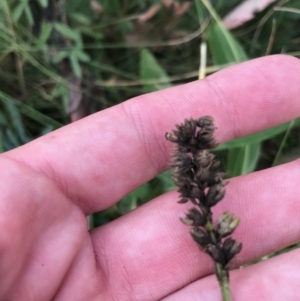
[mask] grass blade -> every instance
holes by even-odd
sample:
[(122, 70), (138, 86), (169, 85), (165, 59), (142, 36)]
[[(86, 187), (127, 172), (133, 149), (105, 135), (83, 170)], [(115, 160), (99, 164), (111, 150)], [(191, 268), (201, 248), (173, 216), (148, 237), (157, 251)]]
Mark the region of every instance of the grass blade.
[(0, 92), (0, 101), (1, 101), (5, 104), (6, 102), (10, 102), (16, 105), (16, 106), (20, 112), (21, 113), (31, 118), (36, 121), (37, 121), (46, 126), (49, 126), (53, 128), (58, 128), (62, 126), (62, 124), (51, 118), (43, 114), (31, 107), (17, 100), (12, 97), (1, 91)]
[(151, 80), (156, 79), (159, 81), (163, 81), (163, 83), (159, 83), (145, 84), (144, 86), (144, 90), (146, 93), (169, 87), (171, 86), (169, 77), (165, 71), (160, 65), (156, 59), (148, 49), (143, 49), (140, 54), (140, 76), (141, 80)]

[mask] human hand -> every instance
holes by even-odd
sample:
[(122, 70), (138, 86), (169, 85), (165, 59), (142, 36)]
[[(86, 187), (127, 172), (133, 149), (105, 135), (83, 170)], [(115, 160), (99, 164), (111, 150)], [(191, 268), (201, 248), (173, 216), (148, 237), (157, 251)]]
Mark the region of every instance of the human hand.
[[(106, 208), (114, 204), (125, 195), (166, 169), (169, 161), (172, 145), (164, 139), (164, 134), (185, 118), (211, 115), (215, 118), (217, 140), (223, 142), (269, 128), (298, 117), (300, 110), (300, 87), (298, 77), (300, 73), (300, 63), (297, 59), (285, 56), (271, 56), (237, 65), (215, 74), (203, 80), (141, 96), (73, 123), (19, 148), (1, 155), (0, 192), (0, 252), (1, 256), (0, 273), (0, 300), (18, 301), (69, 300), (141, 301), (160, 300), (169, 301), (222, 300), (211, 259), (199, 250), (188, 234), (188, 229), (178, 221), (178, 217), (183, 215), (183, 205), (176, 204), (177, 197), (176, 192), (167, 193), (108, 224), (88, 232), (86, 215)], [(226, 189), (226, 197), (217, 207), (217, 214), (228, 210), (241, 217), (241, 222), (233, 237), (243, 243), (243, 249), (236, 259), (236, 266), (300, 241), (299, 164), (298, 160), (291, 163), (232, 179)], [(300, 300), (300, 250), (296, 250), (240, 270), (231, 271), (231, 287), (234, 300)]]

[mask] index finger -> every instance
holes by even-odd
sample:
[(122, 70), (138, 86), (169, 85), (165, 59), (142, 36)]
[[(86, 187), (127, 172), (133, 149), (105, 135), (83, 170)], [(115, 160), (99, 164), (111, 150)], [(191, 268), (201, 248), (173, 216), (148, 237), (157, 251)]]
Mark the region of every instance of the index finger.
[(65, 193), (82, 207), (86, 214), (102, 210), (112, 205), (128, 193), (166, 169), (169, 158), (171, 145), (164, 138), (164, 134), (185, 118), (212, 115), (218, 128), (216, 133), (218, 141), (222, 142), (263, 130), (296, 118), (300, 111), (300, 86), (298, 80), (300, 65), (298, 60), (287, 56), (277, 55), (254, 60), (231, 67), (202, 80), (137, 97), (121, 104), (93, 115), (60, 129), (19, 148), (5, 154), (54, 179)]

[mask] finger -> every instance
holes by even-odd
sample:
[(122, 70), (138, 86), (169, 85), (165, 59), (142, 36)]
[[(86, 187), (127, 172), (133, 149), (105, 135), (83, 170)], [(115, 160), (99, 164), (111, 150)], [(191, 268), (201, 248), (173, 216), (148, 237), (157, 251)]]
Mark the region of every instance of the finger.
[[(122, 300), (134, 300), (129, 296), (140, 296), (135, 300), (157, 300), (214, 271), (213, 262), (208, 256), (200, 251), (189, 235), (189, 227), (179, 222), (179, 217), (183, 217), (189, 205), (175, 204), (178, 197), (174, 191), (159, 197), (122, 217), (92, 232), (96, 254), (98, 254), (99, 263), (108, 280), (108, 287), (114, 291), (116, 300), (127, 290), (128, 295)], [(267, 254), (300, 241), (300, 204), (299, 200), (300, 188), (297, 180), (300, 176), (299, 161), (232, 179), (226, 189), (225, 197), (216, 208), (213, 215), (216, 219), (222, 212), (229, 211), (241, 217), (240, 224), (232, 237), (243, 243), (243, 250), (236, 258), (234, 262), (236, 266), (243, 264)]]
[[(293, 251), (242, 269), (230, 272), (230, 287), (232, 294), (232, 299), (238, 301), (263, 301), (268, 300), (277, 301), (287, 300), (292, 301), (296, 301), (300, 300), (300, 293), (299, 289), (300, 277), (300, 250), (298, 249)], [(212, 301), (222, 300), (219, 286), (215, 276), (213, 275), (197, 281), (161, 300), (162, 301), (180, 301), (184, 300), (189, 301), (195, 300)]]
[(87, 213), (98, 211), (110, 206), (135, 188), (148, 181), (166, 168), (172, 146), (164, 139), (164, 133), (174, 128), (174, 124), (182, 122), (184, 118), (212, 115), (215, 119), (218, 127), (217, 138), (222, 142), (268, 128), (298, 117), (300, 111), (298, 74), (300, 70), (300, 64), (297, 59), (285, 56), (271, 56), (237, 65), (215, 74), (204, 80), (141, 96), (72, 124), (37, 140), (23, 147), (5, 154), (53, 178), (71, 199), (80, 204)]

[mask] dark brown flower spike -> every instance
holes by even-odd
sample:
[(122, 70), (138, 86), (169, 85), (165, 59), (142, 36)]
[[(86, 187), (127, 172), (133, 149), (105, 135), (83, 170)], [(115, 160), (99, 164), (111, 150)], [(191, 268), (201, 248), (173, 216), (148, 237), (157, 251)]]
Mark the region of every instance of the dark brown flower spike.
[(183, 223), (192, 227), (190, 233), (193, 239), (205, 253), (206, 253), (215, 261), (216, 267), (216, 272), (222, 291), (223, 300), (231, 301), (228, 283), (229, 280), (228, 267), (233, 257), (241, 251), (242, 245), (229, 236), (233, 233), (239, 222), (239, 218), (228, 212), (223, 213), (219, 218), (215, 226), (213, 222), (211, 208), (221, 201), (225, 194), (225, 186), (228, 182), (224, 180), (224, 173), (217, 171), (220, 163), (208, 150), (217, 146), (214, 136), (215, 127), (212, 116), (205, 116), (198, 119), (186, 119), (183, 124), (176, 125), (176, 129), (170, 133), (166, 133), (166, 139), (177, 144), (173, 153), (171, 165), (174, 169), (172, 175), (174, 181), (180, 194), (180, 200), (177, 202), (182, 204), (191, 201), (196, 207), (189, 210), (185, 217), (180, 219)]

